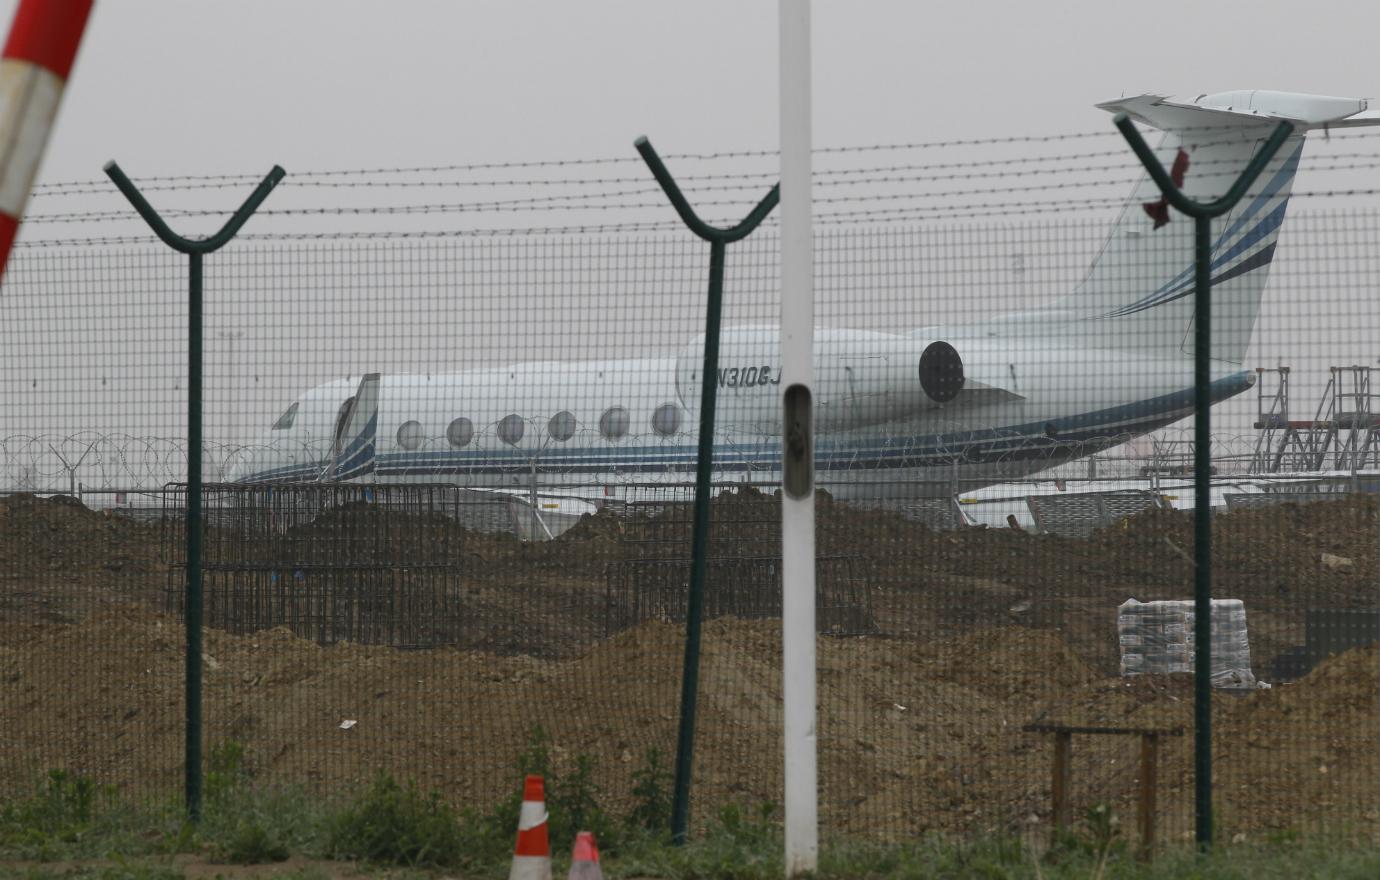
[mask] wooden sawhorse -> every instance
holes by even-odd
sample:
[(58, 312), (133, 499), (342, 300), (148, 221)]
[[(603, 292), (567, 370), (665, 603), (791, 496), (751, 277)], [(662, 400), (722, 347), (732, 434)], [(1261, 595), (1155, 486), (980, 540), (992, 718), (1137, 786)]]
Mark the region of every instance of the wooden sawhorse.
[(1053, 817), (1056, 830), (1065, 828), (1070, 824), (1071, 804), (1071, 752), (1073, 735), (1137, 735), (1141, 736), (1138, 818), (1140, 841), (1139, 858), (1147, 861), (1152, 857), (1155, 843), (1155, 825), (1158, 749), (1160, 736), (1183, 736), (1183, 728), (1101, 727), (1037, 723), (1025, 725), (1022, 729), (1029, 732), (1054, 734), (1053, 776), (1052, 781)]

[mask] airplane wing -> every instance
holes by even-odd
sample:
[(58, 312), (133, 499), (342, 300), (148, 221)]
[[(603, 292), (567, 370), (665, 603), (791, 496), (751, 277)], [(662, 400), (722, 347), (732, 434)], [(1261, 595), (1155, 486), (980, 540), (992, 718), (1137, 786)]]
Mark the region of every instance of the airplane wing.
[(1015, 376), (1001, 374), (997, 369), (965, 364), (965, 372), (963, 390), (965, 395), (978, 394), (993, 402), (1004, 400), (1025, 400), (1026, 396), (1018, 392)]

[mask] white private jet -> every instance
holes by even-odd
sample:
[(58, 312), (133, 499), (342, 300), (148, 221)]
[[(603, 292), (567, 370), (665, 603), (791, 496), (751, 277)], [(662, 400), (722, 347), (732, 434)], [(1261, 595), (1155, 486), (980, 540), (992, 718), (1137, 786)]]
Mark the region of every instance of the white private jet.
[[(966, 488), (1018, 478), (1112, 446), (1179, 420), (1192, 412), (1193, 222), (1167, 209), (1147, 176), (1134, 189), (1085, 278), (1070, 294), (1050, 305), (977, 323), (888, 333), (821, 327), (815, 335), (817, 476), (837, 497), (884, 496), (910, 483), (962, 481)], [(595, 486), (617, 496), (620, 485), (689, 480), (695, 469), (703, 336), (672, 355), (647, 359), (525, 363), (427, 376), (376, 373), (317, 386), (294, 401), (232, 472), (237, 481), (445, 482), (516, 493), (540, 485), (545, 492)], [(1165, 132), (1156, 152), (1191, 197), (1208, 200), (1226, 191), (1280, 119), (1297, 127), (1243, 199), (1212, 227), (1214, 403), (1251, 388), (1255, 375), (1242, 367), (1308, 130), (1380, 124), (1364, 100), (1245, 90), (1184, 99), (1147, 95), (1098, 105)], [(778, 329), (773, 326), (727, 327), (721, 334), (715, 465), (719, 479), (779, 477), (782, 361)]]

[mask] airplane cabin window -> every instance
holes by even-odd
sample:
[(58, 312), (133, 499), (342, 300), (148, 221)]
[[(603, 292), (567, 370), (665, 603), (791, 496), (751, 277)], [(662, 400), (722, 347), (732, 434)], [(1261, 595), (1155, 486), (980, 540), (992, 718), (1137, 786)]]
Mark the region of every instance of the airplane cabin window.
[(294, 422), (299, 406), (299, 402), (293, 402), (287, 409), (275, 422), (272, 426), (272, 430), (282, 430), (291, 428)]
[(679, 407), (671, 403), (667, 403), (658, 407), (653, 413), (651, 421), (653, 429), (661, 436), (671, 436), (679, 430), (681, 422), (681, 413)]
[(575, 433), (577, 424), (574, 415), (567, 411), (562, 411), (553, 416), (548, 423), (548, 432), (552, 439), (561, 442), (569, 440)]
[(420, 447), (424, 439), (424, 429), (420, 422), (413, 420), (409, 420), (401, 425), (398, 429), (396, 437), (398, 445), (407, 450), (414, 450)]
[(624, 437), (628, 432), (630, 425), (630, 417), (628, 412), (624, 407), (614, 406), (605, 411), (601, 416), (599, 422), (599, 429), (602, 436), (606, 439), (612, 441)]
[(461, 448), (468, 445), (472, 440), (474, 431), (472, 421), (464, 416), (455, 419), (448, 425), (446, 436), (450, 445), (455, 448)]
[(516, 445), (522, 438), (525, 432), (525, 424), (521, 416), (514, 414), (506, 415), (498, 424), (497, 431), (499, 437), (502, 441), (511, 445)]

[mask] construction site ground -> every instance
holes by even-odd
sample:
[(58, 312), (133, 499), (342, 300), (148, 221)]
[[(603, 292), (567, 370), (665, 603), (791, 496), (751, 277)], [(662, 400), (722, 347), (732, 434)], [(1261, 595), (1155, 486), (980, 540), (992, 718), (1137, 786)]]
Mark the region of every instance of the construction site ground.
[[(895, 838), (921, 832), (1012, 833), (1049, 825), (1051, 745), (1047, 735), (1022, 731), (1029, 723), (1185, 729), (1160, 749), (1159, 815), (1167, 837), (1187, 837), (1192, 831), (1192, 681), (1187, 675), (1120, 677), (1115, 609), (1124, 601), (1191, 598), (1192, 516), (1155, 509), (1080, 540), (997, 528), (934, 532), (895, 513), (859, 509), (821, 496), (818, 514), (819, 553), (866, 559), (872, 634), (818, 638), (821, 821), (830, 832)], [(605, 512), (587, 519), (553, 541), (537, 543), (449, 526), (463, 546), (457, 620), (441, 622), (454, 645), (420, 651), (348, 643), (323, 646), (281, 627), (238, 635), (208, 628), (204, 656), (207, 742), (243, 742), (249, 771), (258, 783), (300, 785), (333, 797), (349, 796), (384, 769), (464, 805), (484, 809), (516, 790), (515, 759), (538, 724), (547, 732), (558, 773), (588, 753), (608, 809), (625, 810), (648, 748), (673, 751), (683, 656), (683, 624), (653, 620), (615, 628), (607, 567), (635, 557), (680, 555), (676, 541), (639, 538), (677, 531), (679, 511), (658, 512), (665, 530)], [(73, 499), (15, 495), (0, 500), (0, 712), (7, 746), (0, 753), (0, 795), (28, 793), (45, 770), (60, 767), (117, 785), (130, 797), (176, 797), (182, 780), (184, 638), (181, 621), (165, 602), (172, 582), (163, 528), (88, 509)], [(1217, 692), (1213, 705), (1216, 802), (1221, 833), (1250, 836), (1317, 828), (1380, 841), (1380, 656), (1373, 645), (1326, 659), (1301, 678), (1248, 692)], [(1245, 601), (1255, 675), (1267, 683), (1275, 657), (1302, 643), (1305, 609), (1377, 607), (1377, 525), (1374, 499), (1355, 496), (1333, 502), (1236, 511), (1214, 517), (1214, 594)], [(696, 744), (695, 823), (704, 824), (722, 804), (781, 801), (780, 620), (722, 617), (706, 623)], [(1106, 803), (1133, 824), (1139, 743), (1132, 737), (1074, 737), (1075, 809)], [(714, 554), (772, 555), (775, 500), (749, 492), (720, 498)]]

